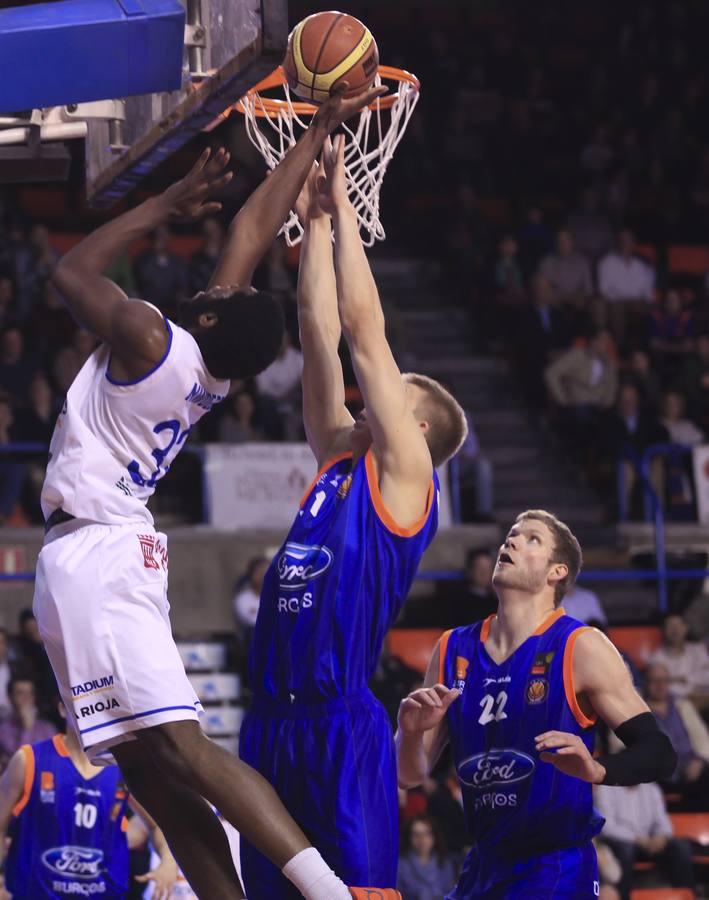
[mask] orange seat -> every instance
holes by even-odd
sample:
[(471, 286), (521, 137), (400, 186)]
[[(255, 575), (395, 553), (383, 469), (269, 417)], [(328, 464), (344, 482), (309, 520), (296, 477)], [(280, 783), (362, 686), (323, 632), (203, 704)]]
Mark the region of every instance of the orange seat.
[(694, 275), (705, 275), (709, 270), (709, 247), (705, 246), (683, 245), (674, 245), (668, 249), (668, 264), (670, 272)]
[(631, 900), (695, 900), (695, 894), (691, 889), (685, 888), (649, 888), (647, 889), (636, 889), (631, 891), (630, 896)]
[(657, 250), (655, 246), (650, 244), (635, 245), (635, 253), (643, 259), (654, 264), (657, 262)]
[(674, 832), (676, 837), (687, 838), (703, 846), (709, 847), (709, 813), (671, 813), (670, 818)]
[(650, 656), (662, 644), (662, 636), (660, 628), (656, 626), (619, 626), (608, 628), (608, 634), (609, 638), (617, 648), (627, 654), (635, 665), (641, 670), (646, 666)]
[(435, 646), (442, 633), (442, 629), (393, 629), (388, 633), (387, 644), (389, 652), (400, 659), (408, 666), (424, 674), (426, 671)]

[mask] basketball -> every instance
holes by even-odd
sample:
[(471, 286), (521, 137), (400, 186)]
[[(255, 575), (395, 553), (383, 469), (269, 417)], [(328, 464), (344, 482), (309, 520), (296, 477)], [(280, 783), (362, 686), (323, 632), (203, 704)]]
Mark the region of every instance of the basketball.
[(291, 32), (283, 67), (291, 90), (304, 100), (315, 103), (321, 103), (328, 99), (334, 87), (344, 81), (349, 85), (345, 97), (354, 96), (369, 87), (374, 81), (379, 61), (378, 48), (371, 32), (361, 21), (349, 15), (335, 11), (315, 13), (301, 21)]

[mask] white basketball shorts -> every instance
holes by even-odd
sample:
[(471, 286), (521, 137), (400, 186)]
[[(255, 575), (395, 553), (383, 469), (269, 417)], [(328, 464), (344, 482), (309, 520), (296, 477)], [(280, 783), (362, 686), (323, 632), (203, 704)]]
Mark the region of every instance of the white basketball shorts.
[(112, 762), (108, 748), (120, 742), (135, 739), (135, 731), (167, 722), (197, 720), (203, 709), (188, 679), (171, 632), (167, 594), (168, 561), (166, 536), (142, 525), (106, 525), (76, 520), (53, 527), (38, 558), (34, 599), (34, 613), (67, 710), (67, 721), (74, 727), (90, 759), (95, 763)]

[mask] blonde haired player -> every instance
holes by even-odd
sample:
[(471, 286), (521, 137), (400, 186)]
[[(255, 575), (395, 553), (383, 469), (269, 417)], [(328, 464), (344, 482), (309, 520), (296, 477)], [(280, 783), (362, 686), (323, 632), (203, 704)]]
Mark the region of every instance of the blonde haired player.
[(130, 299), (101, 273), (134, 242), (170, 219), (197, 219), (220, 206), (207, 198), (225, 183), (228, 155), (221, 151), (210, 161), (206, 152), (185, 178), (89, 235), (59, 262), (53, 278), (77, 322), (103, 341), (72, 383), (53, 435), (42, 501), (47, 533), (37, 566), (34, 612), (72, 724), (91, 760), (113, 753), (131, 790), (163, 830), (183, 871), (199, 897), (238, 900), (243, 897), (223, 830), (207, 801), (260, 848), (302, 895), (318, 900), (349, 897), (348, 891), (317, 854), (262, 777), (207, 738), (198, 725), (200, 705), (190, 685), (171, 634), (166, 593), (168, 560), (165, 536), (157, 532), (145, 504), (196, 422), (228, 393), (230, 379), (255, 374), (271, 362), (280, 346), (283, 326), (279, 304), (249, 287), (252, 274), (282, 225), (328, 133), (379, 93), (376, 88), (349, 100), (336, 95), (319, 109), (309, 129), (235, 217), (209, 288), (182, 306), (179, 324), (167, 320), (150, 304)]

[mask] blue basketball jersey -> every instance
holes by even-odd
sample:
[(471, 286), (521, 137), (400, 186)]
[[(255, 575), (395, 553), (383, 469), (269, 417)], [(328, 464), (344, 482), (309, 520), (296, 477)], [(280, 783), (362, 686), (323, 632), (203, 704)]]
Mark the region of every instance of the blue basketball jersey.
[(118, 766), (106, 767), (89, 780), (82, 777), (69, 757), (61, 735), (22, 749), (25, 757), (25, 788), (23, 796), (14, 809), (10, 831), (11, 843), (6, 866), (6, 885), (15, 900), (37, 900), (41, 898), (88, 897), (109, 900), (125, 897), (128, 888), (129, 866), (125, 815), (127, 796)]
[[(488, 654), (485, 645), (492, 618), (445, 633), (441, 641), (441, 680), (446, 686), (459, 688), (463, 693), (449, 708), (446, 719), (468, 825), (475, 842), (464, 867), (458, 887), (450, 898), (488, 896), (517, 869), (522, 873), (529, 859), (586, 844), (601, 828), (604, 820), (593, 810), (591, 785), (562, 773), (550, 764), (540, 760), (535, 748), (535, 736), (552, 729), (579, 735), (592, 753), (595, 721), (587, 718), (579, 707), (573, 687), (572, 662), (574, 643), (584, 629), (582, 623), (570, 618), (559, 608), (507, 660), (497, 665)], [(586, 896), (579, 891), (571, 896)]]
[(311, 703), (362, 691), (373, 676), (386, 634), (403, 605), (423, 553), (436, 533), (438, 516), (438, 480), (434, 471), (424, 515), (408, 529), (401, 529), (388, 515), (380, 494), (372, 449), (353, 466), (351, 453), (328, 461), (304, 496), (299, 511), (287, 537), (265, 576), (250, 660), (250, 674), (257, 701), (259, 693), (286, 703)]

